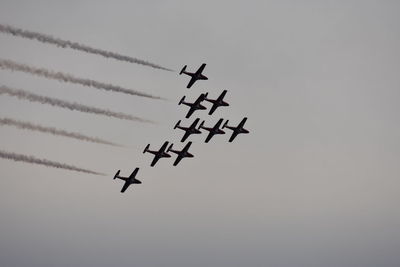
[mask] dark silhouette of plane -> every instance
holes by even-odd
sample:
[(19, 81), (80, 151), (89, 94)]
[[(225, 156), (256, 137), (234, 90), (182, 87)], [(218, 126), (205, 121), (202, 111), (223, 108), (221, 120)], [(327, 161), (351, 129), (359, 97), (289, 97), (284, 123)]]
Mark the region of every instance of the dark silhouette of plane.
[(125, 182), (121, 190), (121, 193), (124, 193), (127, 188), (132, 184), (139, 184), (143, 183), (141, 181), (136, 179), (135, 177), (138, 172), (139, 168), (135, 168), (135, 169), (129, 177), (123, 177), (119, 176), (120, 172), (120, 170), (118, 170), (114, 177), (114, 181), (117, 178), (122, 180), (125, 181)]
[(174, 129), (179, 128), (177, 129), (181, 129), (185, 131), (185, 133), (181, 140), (181, 142), (185, 142), (186, 139), (192, 134), (199, 134), (202, 132), (196, 128), (198, 123), (200, 119), (198, 117), (189, 127), (185, 127), (181, 126), (180, 125), (181, 120), (178, 121), (174, 127)]
[(244, 126), (244, 125), (247, 120), (247, 117), (244, 117), (240, 123), (239, 123), (237, 127), (228, 126), (228, 124), (229, 120), (226, 121), (223, 126), (222, 129), (227, 128), (233, 131), (233, 132), (229, 140), (229, 142), (232, 142), (238, 134), (246, 134), (250, 132), (242, 127)]
[(172, 149), (173, 145), (172, 143), (166, 152), (172, 152), (177, 154), (177, 157), (174, 163), (173, 164), (175, 167), (183, 158), (187, 157), (191, 157), (189, 158), (195, 157), (190, 153), (188, 151), (192, 143), (190, 140), (181, 151)]
[[(218, 107), (223, 106), (229, 106), (229, 104), (227, 102), (223, 101), (223, 99), (226, 94), (227, 90), (224, 90), (221, 94), (217, 99), (208, 99), (207, 97), (203, 100), (213, 103), (213, 105), (210, 110), (208, 114), (210, 115), (214, 114), (213, 113)], [(208, 92), (206, 95), (207, 96)]]
[(186, 116), (186, 118), (188, 118), (192, 115), (194, 111), (199, 110), (204, 110), (207, 108), (201, 104), (207, 96), (207, 94), (201, 94), (196, 100), (196, 101), (192, 103), (186, 102), (185, 101), (185, 97), (184, 95), (178, 104), (179, 105), (183, 104), (189, 106), (190, 108)]
[(215, 127), (205, 127), (203, 126), (204, 122), (203, 120), (201, 124), (200, 123), (199, 129), (204, 129), (208, 131), (209, 131), (209, 133), (205, 141), (207, 144), (209, 141), (214, 135), (219, 134), (225, 134), (225, 133), (222, 129), (218, 128), (221, 126), (223, 120), (222, 118), (213, 126)]
[(153, 151), (149, 150), (150, 144), (147, 145), (144, 150), (143, 153), (150, 152), (148, 153), (154, 154), (154, 158), (152, 162), (151, 161), (151, 166), (154, 167), (154, 166), (160, 158), (166, 157), (167, 158), (171, 157), (172, 156), (165, 151), (166, 150), (169, 143), (166, 141), (158, 151)]
[(208, 80), (208, 78), (202, 74), (202, 72), (204, 69), (206, 65), (206, 64), (203, 63), (196, 72), (192, 73), (191, 72), (187, 72), (186, 69), (187, 65), (184, 66), (180, 72), (180, 76), (183, 73), (187, 75), (191, 76), (191, 78), (187, 86), (187, 88), (189, 88), (198, 80)]

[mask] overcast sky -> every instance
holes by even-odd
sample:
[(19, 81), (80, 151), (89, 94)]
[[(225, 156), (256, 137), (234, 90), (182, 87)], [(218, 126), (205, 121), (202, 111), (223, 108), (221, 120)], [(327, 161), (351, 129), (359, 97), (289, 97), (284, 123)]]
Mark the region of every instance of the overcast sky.
[[(0, 266), (169, 266), (174, 267), (187, 266), (376, 267), (397, 267), (400, 263), (400, 214), (398, 206), (400, 199), (400, 74), (400, 35), (399, 2), (395, 1), (91, 1), (23, 1), (1, 0), (0, 5), (0, 23), (43, 33), (149, 61), (176, 70), (171, 72), (114, 60), (0, 33), (0, 58), (71, 74), (138, 90), (168, 99), (164, 101), (103, 91), (0, 69), (1, 84), (39, 94), (130, 114), (152, 120), (157, 124), (126, 121), (52, 107), (0, 95), (0, 117), (8, 117), (94, 136), (127, 146), (122, 148), (90, 143), (3, 126), (0, 127), (0, 149), (70, 164), (108, 174), (104, 177), (0, 159)], [(148, 143), (156, 149), (165, 141), (172, 141), (178, 149), (183, 132), (172, 128), (178, 119), (184, 126), (193, 121), (184, 119), (187, 108), (176, 104), (184, 94), (189, 101), (208, 91), (211, 98), (217, 97), (225, 88), (230, 106), (218, 109), (211, 117), (204, 110), (194, 114), (210, 125), (223, 118), (236, 125), (245, 115), (250, 134), (238, 136), (232, 144), (227, 142), (228, 136), (217, 136), (205, 145), (205, 134), (191, 137), (194, 159), (185, 159), (175, 168), (172, 159), (161, 159), (154, 169), (150, 167), (151, 155), (141, 153)], [(185, 88), (190, 77), (177, 75), (184, 64), (194, 71), (202, 63), (208, 63), (204, 73), (210, 80), (197, 82), (190, 91)], [(131, 186), (124, 194), (119, 193), (123, 182), (111, 179), (119, 168), (126, 177), (137, 167), (141, 168), (137, 176), (144, 184)]]

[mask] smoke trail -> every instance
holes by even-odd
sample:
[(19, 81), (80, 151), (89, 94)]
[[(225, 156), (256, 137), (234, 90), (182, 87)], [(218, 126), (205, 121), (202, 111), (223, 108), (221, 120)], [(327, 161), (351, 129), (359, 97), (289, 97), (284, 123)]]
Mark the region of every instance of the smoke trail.
[(161, 97), (155, 96), (149, 94), (134, 90), (125, 88), (118, 86), (110, 84), (103, 83), (88, 79), (78, 78), (68, 74), (57, 72), (52, 71), (41, 68), (32, 67), (27, 65), (18, 63), (10, 60), (0, 59), (0, 68), (23, 72), (50, 79), (58, 80), (59, 81), (72, 83), (94, 88), (123, 93), (131, 95), (145, 97), (155, 99), (162, 99)]
[(0, 125), (5, 125), (14, 126), (21, 129), (25, 129), (45, 133), (49, 133), (55, 135), (67, 137), (84, 141), (102, 144), (110, 145), (115, 146), (120, 146), (118, 147), (122, 146), (111, 142), (100, 139), (101, 138), (87, 136), (79, 133), (71, 132), (54, 128), (55, 127), (47, 127), (27, 122), (20, 121), (9, 118), (0, 118)]
[(106, 175), (104, 174), (93, 171), (77, 167), (70, 165), (65, 164), (47, 160), (45, 159), (41, 159), (31, 156), (13, 153), (0, 150), (0, 157), (6, 159), (23, 162), (34, 164), (44, 165), (44, 166), (63, 169), (80, 172), (97, 175)]
[(0, 86), (0, 94), (5, 94), (16, 97), (20, 99), (25, 99), (32, 102), (36, 102), (73, 110), (75, 110), (88, 113), (92, 113), (120, 119), (135, 121), (145, 122), (149, 123), (153, 123), (152, 121), (144, 119), (131, 115), (118, 112), (108, 111), (110, 110), (101, 109), (80, 104), (71, 102), (67, 102), (62, 100), (48, 97), (35, 94), (22, 90), (18, 89), (14, 89), (6, 86)]
[(116, 53), (94, 48), (81, 44), (74, 42), (64, 40), (48, 35), (21, 29), (7, 25), (0, 24), (0, 32), (13, 35), (35, 40), (39, 41), (39, 42), (52, 44), (64, 48), (69, 48), (93, 54), (100, 55), (107, 58), (113, 58), (120, 61), (126, 61), (124, 62), (134, 63), (168, 71), (172, 71), (172, 70), (149, 62), (139, 59), (123, 55)]

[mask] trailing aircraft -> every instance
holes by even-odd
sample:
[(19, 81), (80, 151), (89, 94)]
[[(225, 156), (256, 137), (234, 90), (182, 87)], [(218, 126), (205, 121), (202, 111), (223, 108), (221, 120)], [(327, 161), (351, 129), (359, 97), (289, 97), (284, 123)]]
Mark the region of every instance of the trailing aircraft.
[(173, 145), (173, 144), (170, 145), (167, 151), (168, 152), (172, 152), (177, 154), (177, 157), (174, 163), (173, 164), (175, 167), (183, 158), (187, 157), (191, 157), (189, 158), (195, 157), (190, 153), (188, 151), (192, 143), (190, 140), (181, 151), (172, 149)]
[(187, 86), (187, 88), (189, 88), (198, 80), (208, 80), (208, 78), (202, 74), (202, 72), (204, 69), (206, 65), (206, 64), (203, 63), (196, 72), (192, 73), (191, 72), (187, 72), (186, 69), (187, 65), (184, 66), (180, 72), (180, 76), (182, 73), (191, 76), (191, 78)]
[(232, 142), (238, 134), (245, 134), (249, 133), (249, 131), (243, 128), (244, 125), (247, 120), (247, 117), (244, 117), (240, 123), (239, 123), (237, 127), (228, 126), (228, 124), (229, 120), (226, 121), (223, 126), (222, 129), (227, 128), (233, 131), (233, 132), (229, 140), (229, 142)]
[[(218, 107), (223, 106), (229, 106), (229, 104), (227, 102), (223, 101), (223, 99), (226, 94), (227, 90), (224, 90), (221, 94), (217, 99), (209, 99), (206, 97), (204, 100), (209, 102), (213, 103), (213, 105), (210, 110), (208, 114), (210, 115), (214, 114), (213, 113)], [(206, 95), (207, 97), (207, 93)]]
[(141, 181), (136, 179), (135, 176), (137, 175), (139, 168), (135, 168), (135, 169), (131, 174), (129, 177), (123, 177), (119, 176), (120, 172), (120, 170), (118, 170), (114, 177), (114, 181), (117, 178), (122, 180), (125, 181), (125, 182), (121, 190), (121, 193), (124, 193), (127, 188), (132, 184), (139, 184), (143, 183)]
[(209, 131), (209, 133), (205, 141), (207, 144), (211, 138), (215, 135), (218, 134), (225, 134), (225, 132), (221, 129), (219, 128), (221, 125), (223, 121), (222, 117), (214, 126), (215, 127), (207, 127), (203, 126), (204, 122), (203, 120), (201, 124), (200, 123), (199, 129), (204, 129), (208, 131)]
[(192, 134), (199, 134), (202, 132), (196, 128), (198, 123), (200, 119), (198, 118), (188, 127), (186, 127), (180, 126), (181, 120), (178, 121), (174, 127), (175, 130), (177, 128), (185, 131), (185, 133), (181, 140), (181, 142), (185, 142), (186, 139)]
[(149, 150), (150, 144), (148, 144), (145, 148), (143, 152), (144, 153), (148, 152), (149, 153), (154, 154), (154, 157), (152, 163), (151, 161), (151, 166), (154, 167), (154, 166), (160, 158), (166, 157), (167, 158), (171, 157), (172, 156), (165, 151), (166, 150), (169, 143), (167, 140), (158, 151), (153, 151)]
[(202, 94), (197, 98), (195, 102), (191, 103), (187, 102), (185, 102), (185, 97), (184, 95), (178, 104), (179, 105), (183, 104), (189, 106), (190, 108), (186, 116), (186, 118), (188, 118), (192, 115), (194, 111), (199, 110), (204, 110), (207, 108), (201, 104), (207, 96), (209, 94), (205, 93), (207, 94)]

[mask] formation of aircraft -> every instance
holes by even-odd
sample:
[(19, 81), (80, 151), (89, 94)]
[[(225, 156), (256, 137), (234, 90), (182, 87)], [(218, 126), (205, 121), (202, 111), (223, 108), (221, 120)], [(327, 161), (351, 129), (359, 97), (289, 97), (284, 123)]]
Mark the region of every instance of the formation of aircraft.
[[(229, 120), (227, 120), (223, 123), (224, 119), (219, 119), (217, 123), (212, 127), (208, 127), (204, 126), (205, 121), (203, 120), (197, 128), (197, 125), (201, 119), (197, 118), (188, 126), (181, 126), (181, 119), (175, 124), (174, 129), (180, 129), (186, 131), (180, 141), (184, 142), (193, 134), (201, 134), (203, 129), (204, 130), (209, 132), (204, 143), (208, 143), (214, 135), (222, 135), (226, 133), (223, 129), (227, 128), (232, 131), (229, 142), (232, 142), (238, 134), (247, 134), (250, 132), (243, 127), (247, 120), (245, 116), (236, 127), (228, 125)], [(192, 142), (190, 140), (181, 150), (173, 149), (173, 144), (165, 141), (159, 150), (150, 150), (150, 143), (146, 146), (143, 152), (144, 153), (148, 152), (154, 155), (150, 165), (151, 167), (155, 166), (159, 159), (164, 158), (170, 158), (172, 153), (176, 154), (177, 156), (172, 166), (177, 166), (183, 158), (192, 158), (195, 156), (189, 152)], [(225, 102), (223, 98), (227, 95), (227, 90), (223, 90), (219, 96), (215, 99), (208, 98), (208, 93), (202, 93), (193, 103), (185, 102), (185, 96), (182, 97), (178, 104), (189, 106), (189, 110), (185, 117), (189, 119), (196, 110), (204, 110), (208, 109), (201, 103), (204, 101), (212, 103), (212, 105), (208, 113), (210, 116), (214, 113), (218, 107), (229, 106), (229, 103)], [(202, 74), (206, 64), (202, 64), (197, 71), (193, 73), (186, 71), (187, 65), (183, 67), (179, 74), (185, 74), (191, 76), (191, 78), (187, 86), (189, 89), (198, 80), (207, 80), (208, 78)], [(141, 182), (135, 178), (138, 172), (139, 168), (136, 168), (129, 177), (125, 177), (119, 176), (120, 170), (115, 174), (114, 179), (121, 179), (125, 182), (121, 190), (121, 194), (132, 184), (141, 184)]]
[(202, 72), (207, 64), (203, 63), (196, 72), (193, 73), (189, 72), (186, 71), (187, 65), (184, 66), (180, 72), (180, 76), (181, 74), (185, 74), (191, 76), (191, 78), (187, 86), (187, 88), (189, 88), (198, 80), (208, 80), (208, 78), (202, 74)]
[(121, 190), (121, 193), (124, 193), (127, 188), (132, 184), (141, 184), (141, 181), (135, 178), (138, 172), (139, 168), (135, 168), (135, 169), (129, 177), (123, 177), (119, 176), (120, 172), (120, 170), (118, 170), (114, 177), (114, 181), (117, 178), (122, 180), (125, 181), (125, 182)]

